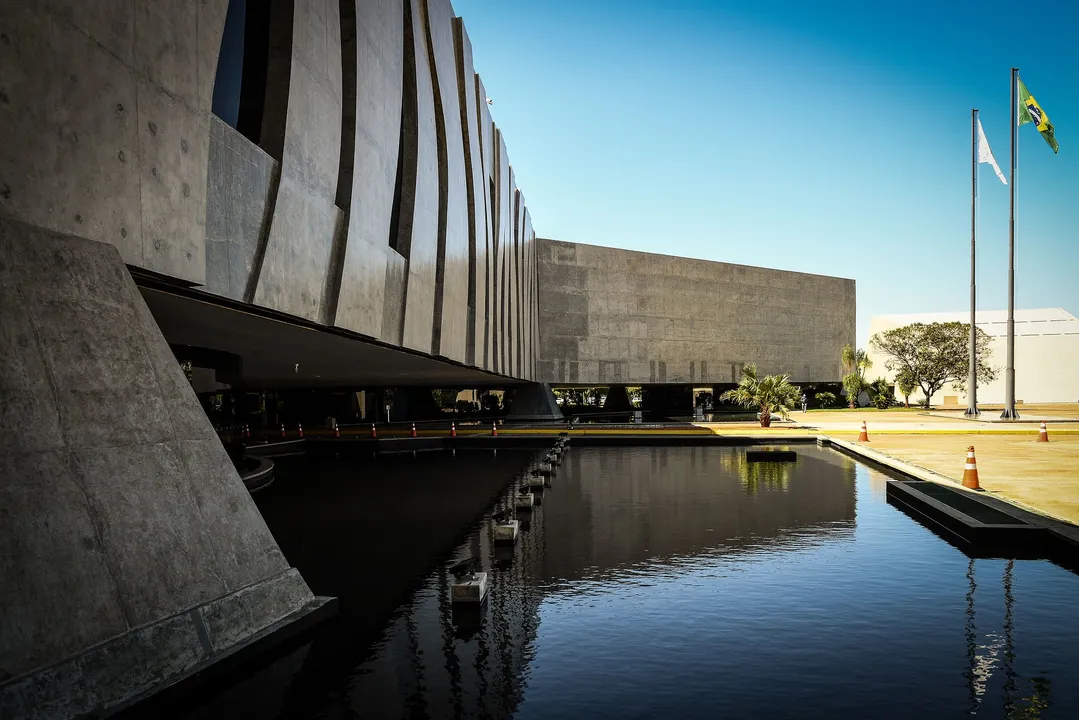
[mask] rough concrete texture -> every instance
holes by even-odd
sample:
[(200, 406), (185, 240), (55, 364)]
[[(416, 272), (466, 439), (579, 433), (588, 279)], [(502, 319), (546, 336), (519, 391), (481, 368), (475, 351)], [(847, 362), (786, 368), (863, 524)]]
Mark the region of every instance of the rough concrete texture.
[[(494, 128), (463, 27), (447, 0), (362, 1), (345, 21), (356, 24), (355, 92), (343, 93), (341, 13), (338, 0), (313, 0), (279, 5), (272, 18), (266, 104), (261, 136), (251, 143), (211, 115), (210, 107), (228, 0), (156, 3), (0, 0), (0, 24), (7, 39), (0, 44), (4, 98), (0, 108), (0, 216), (113, 244), (127, 263), (216, 293), (474, 366), (516, 372), (517, 346), (500, 339), (498, 362), (493, 355), (494, 337), (515, 327), (491, 287), (527, 287), (525, 263), (509, 261), (513, 212), (508, 180), (504, 141), (494, 144)], [(413, 95), (413, 117), (401, 145), (404, 93)], [(398, 158), (402, 146), (411, 163), (398, 188)], [(407, 10), (411, 81), (404, 82)], [(393, 224), (395, 193), (408, 216)], [(351, 192), (338, 193), (338, 172), (351, 182)], [(342, 138), (341, 127), (353, 127), (354, 138)]]
[(481, 182), (484, 192), (484, 227), (486, 234), (487, 262), (483, 269), (486, 275), (487, 293), (485, 311), (486, 322), (483, 326), (484, 332), (484, 369), (493, 369), (495, 362), (494, 346), (497, 326), (495, 305), (497, 294), (497, 244), (495, 236), (495, 225), (493, 221), (497, 196), (494, 169), (494, 127), (486, 100), (487, 94), (480, 78), (477, 74), (475, 80), (476, 89), (477, 115), (479, 119), (479, 136), (481, 156)]
[[(438, 252), (439, 194), (438, 150), (433, 87), (430, 66), (430, 59), (425, 40), (425, 14), (422, 0), (408, 0), (410, 26), (412, 34), (412, 58), (411, 67), (415, 97), (411, 99), (414, 115), (412, 123), (406, 126), (406, 146), (414, 152), (415, 184), (410, 211), (412, 217), (409, 244), (402, 346), (430, 353), (432, 345)], [(411, 45), (406, 40), (406, 53)], [(401, 213), (407, 212), (404, 203)]]
[(433, 354), (460, 362), (465, 362), (468, 318), (469, 238), (464, 143), (453, 32), (453, 11), (449, 0), (423, 0), (427, 24), (428, 53), (436, 103), (436, 125), (439, 154), (439, 212), (437, 276)]
[[(114, 247), (0, 218), (0, 389), (0, 605), (0, 714), (6, 717), (36, 716), (53, 707), (57, 714), (71, 715), (113, 705), (213, 656), (186, 627), (182, 614), (287, 573), (288, 565), (228, 458)], [(234, 643), (298, 610), (314, 598), (297, 576), (289, 600), (219, 611), (220, 623), (230, 628), (219, 644)], [(52, 695), (64, 688), (81, 690), (78, 696)], [(106, 653), (100, 663), (85, 652)]]
[(127, 262), (190, 282), (204, 282), (205, 209), (209, 103), (227, 0), (192, 3), (88, 3), (66, 0), (35, 3), (7, 0), (0, 4), (0, 26), (5, 29), (0, 51), (4, 97), (0, 111), (0, 215), (114, 244)]
[(486, 225), (487, 186), (483, 176), (480, 118), (475, 77), (471, 42), (460, 18), (455, 18), (453, 22), (457, 80), (463, 141), (469, 259), (468, 269), (470, 290), (468, 299), (469, 313), (467, 332), (466, 363), (480, 367), (486, 367), (485, 347), (486, 335), (484, 328), (487, 321), (487, 293), (488, 231)]
[(754, 361), (762, 373), (789, 373), (794, 381), (837, 382), (842, 374), (838, 349), (855, 339), (855, 284), (853, 280), (682, 258), (541, 239), (537, 241), (540, 320), (539, 380), (550, 383), (611, 384), (716, 383), (737, 382), (742, 364)]
[(509, 329), (510, 311), (508, 304), (509, 284), (509, 258), (512, 239), (513, 215), (513, 195), (512, 176), (504, 136), (496, 126), (494, 140), (496, 160), (495, 178), (498, 190), (496, 223), (497, 253), (497, 312), (498, 334), (496, 339), (498, 346), (498, 371), (506, 374), (510, 373), (509, 358), (509, 345), (511, 341), (511, 334)]
[(236, 300), (243, 300), (253, 277), (258, 248), (268, 234), (279, 178), (279, 164), (257, 146), (217, 117), (210, 116), (209, 170), (206, 233), (206, 290)]
[(341, 228), (344, 212), (335, 205), (340, 158), (342, 109), (340, 34), (340, 18), (336, 2), (329, 0), (308, 0), (294, 5), (291, 65), (280, 184), (254, 299), (254, 303), (311, 320), (318, 320), (322, 317), (325, 283), (330, 270), (331, 254), (336, 234)]
[(335, 325), (380, 338), (382, 333), (388, 257), (395, 254), (389, 243), (400, 139), (403, 71), (403, 11), (400, 3), (392, 0), (375, 0), (357, 3), (356, 113), (353, 180), (347, 242)]

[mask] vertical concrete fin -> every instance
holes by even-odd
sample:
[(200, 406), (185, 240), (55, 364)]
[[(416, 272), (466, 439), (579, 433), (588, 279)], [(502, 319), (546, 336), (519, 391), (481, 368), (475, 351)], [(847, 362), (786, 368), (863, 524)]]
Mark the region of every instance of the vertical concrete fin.
[[(403, 265), (403, 258), (394, 250), (397, 222), (400, 212), (399, 179), (404, 71), (404, 11), (400, 2), (361, 2), (356, 5), (356, 66), (354, 158), (352, 169), (351, 204), (336, 321), (337, 326), (392, 342), (382, 334), (386, 307), (399, 308), (403, 285), (387, 285), (388, 265)], [(401, 324), (398, 319), (394, 336), (399, 337)]]
[(426, 23), (423, 0), (409, 0), (414, 54), (414, 72), (410, 73), (415, 82), (415, 135), (411, 142), (416, 154), (416, 166), (411, 234), (407, 271), (407, 287), (404, 296), (405, 311), (402, 345), (410, 349), (430, 353), (432, 345), (433, 315), (435, 306), (439, 227), (439, 165), (434, 90), (426, 39)]
[(437, 205), (437, 253), (435, 267), (435, 286), (434, 305), (432, 315), (432, 341), (430, 351), (433, 355), (442, 355), (442, 330), (445, 299), (445, 284), (447, 229), (448, 175), (446, 116), (440, 82), (436, 48), (432, 35), (431, 0), (422, 0), (425, 37), (430, 76), (433, 90), (435, 130), (437, 153), (437, 174), (438, 182)]
[(269, 4), (269, 40), (262, 119), (259, 135), (259, 146), (278, 162), (282, 161), (285, 138), (292, 73), (294, 26), (296, 14), (294, 0), (273, 0)]
[[(272, 178), (268, 195), (268, 212), (260, 229), (257, 243), (243, 296), (244, 303), (253, 303), (265, 260), (274, 214), (280, 189), (282, 157), (290, 89), (295, 8), (294, 0), (274, 0), (269, 4), (248, 8), (248, 12), (265, 16), (259, 22), (268, 23), (268, 44), (266, 52), (265, 80), (261, 99), (248, 101), (246, 96), (241, 98), (241, 112), (240, 121), (244, 120), (244, 109), (247, 104), (258, 105), (262, 114), (252, 111), (250, 123), (259, 124), (258, 145), (278, 163), (277, 171)], [(258, 83), (250, 83), (251, 90), (244, 90), (246, 94), (257, 90)], [(248, 78), (249, 66), (244, 66), (245, 81), (250, 82)], [(248, 27), (252, 27), (254, 14), (248, 17)], [(249, 69), (254, 73), (254, 63)]]
[(489, 106), (486, 101), (486, 92), (479, 74), (474, 74), (475, 96), (475, 111), (477, 129), (480, 170), (478, 183), (484, 199), (483, 218), (485, 263), (483, 268), (485, 292), (483, 311), (483, 369), (493, 369), (494, 358), (493, 345), (495, 335), (493, 326), (495, 321), (494, 309), (495, 287), (495, 235), (492, 220), (495, 198), (495, 185), (493, 179), (493, 125), (490, 118)]
[(341, 62), (339, 13), (327, 11), (333, 0), (311, 0), (295, 4), (290, 82), (281, 165), (281, 182), (254, 300), (255, 304), (318, 322), (326, 316), (323, 306), (335, 240), (340, 234), (342, 210), (335, 205), (340, 160), (341, 126)]
[[(354, 176), (357, 104), (357, 27), (356, 0), (341, 0), (337, 3), (340, 23), (340, 51), (339, 58), (342, 78), (339, 164), (335, 197), (335, 204), (342, 214), (334, 231), (321, 309), (321, 322), (326, 325), (335, 325), (337, 316), (347, 244)], [(338, 58), (329, 58), (330, 63)]]
[(468, 230), (468, 272), (466, 348), (466, 364), (484, 366), (484, 331), (481, 324), (486, 322), (486, 230), (482, 216), (486, 202), (483, 191), (482, 164), (482, 148), (479, 140), (477, 96), (471, 45), (462, 18), (453, 18), (459, 107), (463, 132), (463, 149), (466, 178), (466, 194)]
[(394, 253), (387, 257), (385, 273), (385, 297), (383, 311), (381, 336), (384, 341), (399, 345), (403, 343), (406, 317), (406, 303), (408, 291), (408, 270), (414, 224), (418, 167), (418, 114), (416, 41), (412, 1), (406, 0), (402, 4), (403, 13), (402, 28), (402, 97), (396, 179), (391, 213), (389, 242)]
[(460, 362), (466, 362), (469, 276), (468, 179), (464, 150), (466, 127), (462, 122), (453, 13), (449, 0), (422, 0), (434, 110), (434, 122), (437, 150), (437, 239), (432, 327), (432, 354)]

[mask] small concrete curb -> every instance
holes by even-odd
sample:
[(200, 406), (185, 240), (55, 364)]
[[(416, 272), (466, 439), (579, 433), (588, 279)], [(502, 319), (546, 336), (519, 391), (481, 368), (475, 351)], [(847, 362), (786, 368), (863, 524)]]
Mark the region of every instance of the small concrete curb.
[(818, 439), (819, 445), (839, 448), (849, 454), (872, 462), (909, 477), (943, 485), (981, 499), (989, 498), (1041, 520), (1053, 536), (1075, 547), (1079, 547), (1079, 527), (1070, 522), (992, 491), (977, 492), (963, 487), (961, 483), (943, 475), (898, 459), (886, 454), (858, 444), (821, 435)]

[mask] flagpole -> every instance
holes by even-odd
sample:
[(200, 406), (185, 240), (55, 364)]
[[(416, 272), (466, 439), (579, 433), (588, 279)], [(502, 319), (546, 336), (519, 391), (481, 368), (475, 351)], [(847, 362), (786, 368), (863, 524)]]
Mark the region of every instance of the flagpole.
[(1011, 99), (1010, 118), (1011, 149), (1009, 183), (1010, 189), (1009, 240), (1008, 314), (1007, 325), (1007, 355), (1005, 403), (1001, 419), (1019, 419), (1015, 406), (1014, 332), (1014, 310), (1015, 210), (1016, 195), (1015, 186), (1015, 176), (1018, 137), (1017, 92), (1018, 68), (1014, 67), (1011, 70), (1011, 80), (1010, 95)]
[(976, 218), (977, 174), (979, 161), (978, 144), (978, 109), (972, 109), (971, 121), (972, 143), (972, 168), (971, 231), (971, 267), (970, 290), (970, 327), (969, 350), (968, 395), (968, 407), (964, 415), (969, 418), (977, 418), (979, 414), (977, 403), (976, 350)]

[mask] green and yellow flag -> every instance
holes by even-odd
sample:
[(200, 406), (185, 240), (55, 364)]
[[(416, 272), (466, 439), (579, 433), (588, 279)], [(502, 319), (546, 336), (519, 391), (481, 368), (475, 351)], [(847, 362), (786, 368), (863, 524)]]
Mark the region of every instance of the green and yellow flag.
[(1054, 135), (1054, 127), (1047, 115), (1028, 90), (1020, 78), (1018, 82), (1019, 98), (1019, 125), (1027, 123), (1035, 123), (1038, 130), (1056, 154), (1058, 151), (1058, 144)]

